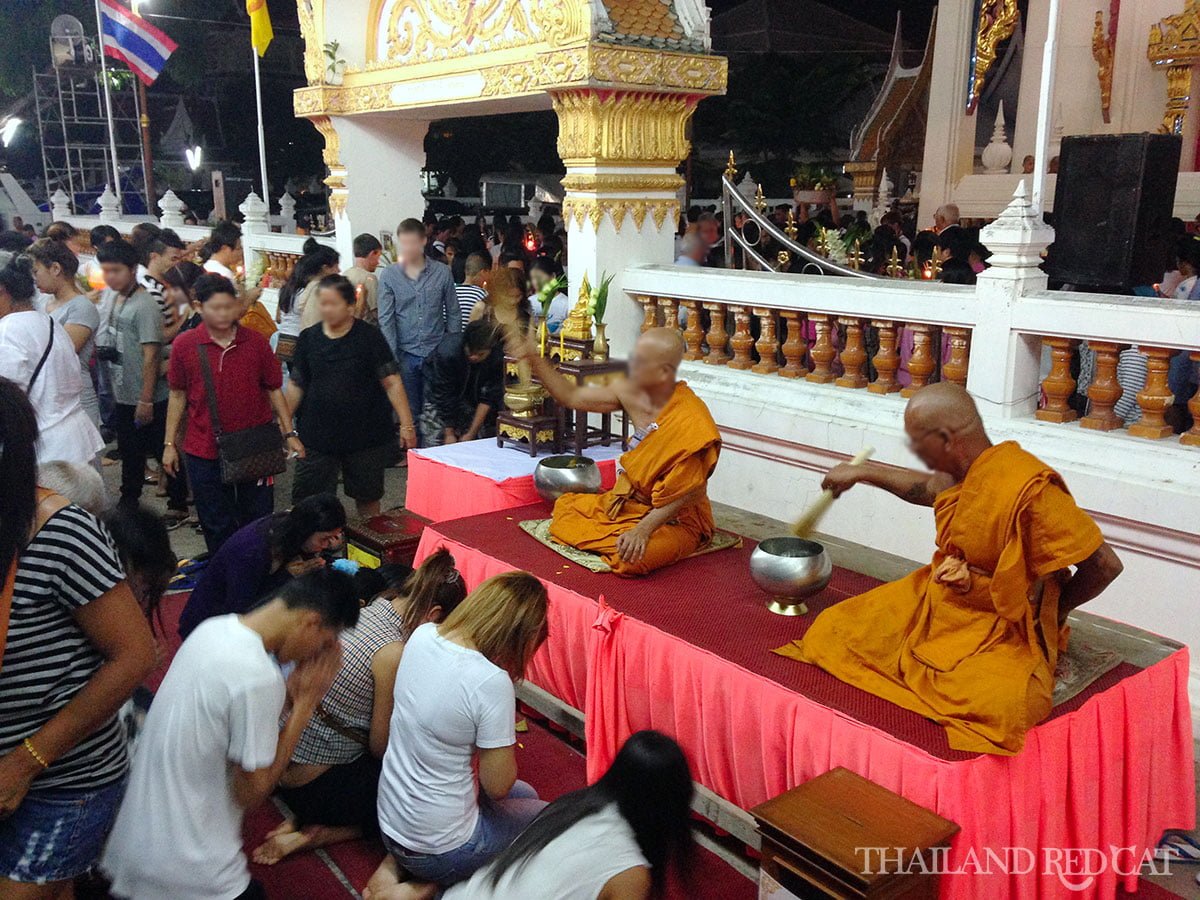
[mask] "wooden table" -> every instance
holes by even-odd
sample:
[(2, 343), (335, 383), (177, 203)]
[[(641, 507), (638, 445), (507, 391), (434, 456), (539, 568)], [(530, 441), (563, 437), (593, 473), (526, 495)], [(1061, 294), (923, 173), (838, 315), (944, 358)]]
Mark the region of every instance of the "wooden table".
[[(607, 447), (612, 443), (612, 413), (601, 413), (601, 424), (599, 429), (589, 428), (588, 413), (582, 410), (574, 410), (574, 423), (569, 422), (570, 410), (557, 405), (557, 414), (565, 437), (568, 425), (572, 425), (571, 445), (576, 455), (582, 455), (586, 448), (597, 445)], [(556, 369), (566, 379), (578, 385), (604, 385), (627, 373), (627, 361), (612, 359), (600, 361), (589, 358), (557, 363)], [(621, 449), (628, 449), (628, 417), (622, 415)]]

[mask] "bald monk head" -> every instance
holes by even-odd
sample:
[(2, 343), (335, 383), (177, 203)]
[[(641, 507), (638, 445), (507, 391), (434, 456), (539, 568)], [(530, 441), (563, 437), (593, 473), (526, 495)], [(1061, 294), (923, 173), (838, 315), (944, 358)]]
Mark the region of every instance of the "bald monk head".
[(939, 382), (920, 389), (910, 400), (905, 410), (904, 421), (910, 447), (916, 456), (931, 470), (948, 473), (958, 479), (964, 477), (972, 462), (991, 445), (974, 400), (964, 388), (951, 382)]
[(678, 330), (661, 327), (645, 331), (637, 341), (629, 365), (629, 378), (638, 387), (650, 393), (667, 392), (674, 389), (678, 369), (683, 359), (685, 345)]

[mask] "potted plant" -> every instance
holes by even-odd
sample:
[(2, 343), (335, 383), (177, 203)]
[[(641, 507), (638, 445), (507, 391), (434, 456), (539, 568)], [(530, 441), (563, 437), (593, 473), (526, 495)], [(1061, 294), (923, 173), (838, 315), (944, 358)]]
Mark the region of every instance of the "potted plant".
[(334, 40), (326, 43), (323, 48), (327, 62), (325, 80), (327, 84), (336, 86), (342, 84), (347, 66), (346, 61), (338, 56), (340, 45), (338, 41)]
[(836, 176), (826, 168), (806, 164), (798, 167), (790, 182), (793, 193), (794, 201), (799, 204), (826, 203), (829, 199), (829, 194), (834, 188), (836, 184)]

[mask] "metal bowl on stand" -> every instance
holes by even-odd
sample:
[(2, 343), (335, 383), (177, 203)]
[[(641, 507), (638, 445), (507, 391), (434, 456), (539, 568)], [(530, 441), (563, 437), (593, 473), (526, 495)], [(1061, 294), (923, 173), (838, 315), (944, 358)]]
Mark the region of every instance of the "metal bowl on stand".
[(762, 541), (752, 553), (750, 561), (751, 578), (761, 588), (773, 596), (767, 606), (770, 611), (780, 615), (795, 616), (807, 614), (808, 608), (802, 601), (826, 588), (832, 578), (832, 563), (823, 545), (817, 542), (793, 537), (777, 537)]
[(535, 488), (544, 501), (554, 503), (561, 495), (569, 493), (600, 493), (602, 484), (602, 478), (598, 465), (589, 457), (570, 455), (549, 456), (538, 462), (533, 475)]

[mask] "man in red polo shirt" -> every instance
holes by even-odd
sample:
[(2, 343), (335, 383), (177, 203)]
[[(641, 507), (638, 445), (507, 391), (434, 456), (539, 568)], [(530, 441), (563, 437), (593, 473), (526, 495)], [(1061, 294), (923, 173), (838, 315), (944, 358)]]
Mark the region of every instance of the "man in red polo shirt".
[(216, 441), (199, 353), (207, 353), (215, 389), (217, 410), (223, 434), (277, 421), (293, 453), (303, 457), (304, 449), (293, 428), (291, 414), (283, 395), (281, 366), (265, 339), (255, 331), (237, 325), (239, 306), (234, 285), (222, 275), (208, 274), (198, 279), (192, 289), (201, 309), (202, 324), (182, 334), (174, 341), (168, 373), (169, 393), (163, 465), (171, 474), (177, 470), (181, 456), (176, 446), (185, 414), (188, 421), (181, 445), (197, 513), (211, 554), (239, 528), (274, 511), (273, 480), (227, 486), (222, 482)]

